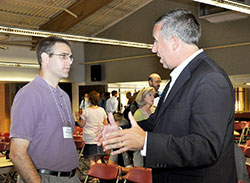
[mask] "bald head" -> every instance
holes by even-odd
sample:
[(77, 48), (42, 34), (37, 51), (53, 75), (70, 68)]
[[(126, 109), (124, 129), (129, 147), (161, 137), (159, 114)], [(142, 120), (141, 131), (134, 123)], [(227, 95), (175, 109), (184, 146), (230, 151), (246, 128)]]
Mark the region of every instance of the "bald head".
[(150, 74), (150, 75), (148, 79), (149, 85), (150, 87), (154, 87), (157, 92), (160, 87), (161, 79), (160, 75), (156, 74), (157, 73), (154, 73)]

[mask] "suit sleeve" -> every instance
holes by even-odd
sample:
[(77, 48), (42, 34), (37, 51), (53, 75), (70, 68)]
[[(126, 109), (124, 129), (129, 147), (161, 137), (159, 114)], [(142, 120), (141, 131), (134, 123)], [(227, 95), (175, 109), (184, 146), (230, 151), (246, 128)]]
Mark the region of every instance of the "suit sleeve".
[[(189, 114), (185, 122), (183, 120), (183, 124), (188, 125), (188, 131), (186, 135), (177, 136), (166, 133), (159, 133), (149, 132), (148, 135), (147, 147), (146, 166), (154, 168), (164, 167), (165, 168), (175, 168), (208, 166), (216, 162), (221, 153), (223, 148), (228, 145), (230, 140), (232, 140), (234, 111), (234, 94), (230, 83), (221, 73), (209, 73), (202, 77), (196, 86), (194, 94), (192, 94), (192, 99), (183, 99), (190, 100), (190, 108), (186, 110)], [(180, 110), (176, 107), (174, 112), (170, 113), (170, 107), (167, 107), (164, 115), (174, 114), (177, 115), (182, 115)], [(169, 123), (163, 119), (159, 123)], [(177, 119), (173, 117), (170, 119)], [(178, 126), (176, 126), (176, 127), (178, 131)], [(145, 122), (143, 121), (143, 126)]]

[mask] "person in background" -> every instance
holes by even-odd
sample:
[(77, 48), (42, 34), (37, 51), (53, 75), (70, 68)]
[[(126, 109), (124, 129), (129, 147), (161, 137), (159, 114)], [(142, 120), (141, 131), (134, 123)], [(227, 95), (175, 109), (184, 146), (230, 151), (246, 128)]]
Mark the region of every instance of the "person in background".
[(113, 114), (118, 112), (118, 104), (117, 95), (117, 91), (113, 90), (112, 93), (112, 97), (107, 100), (106, 103), (106, 107), (105, 105), (106, 112), (107, 114), (111, 112)]
[(101, 163), (101, 157), (106, 154), (103, 151), (102, 147), (98, 146), (97, 147), (97, 142), (95, 140), (95, 133), (94, 131), (100, 126), (105, 125), (103, 124), (108, 124), (107, 117), (105, 110), (101, 107), (97, 106), (99, 105), (100, 95), (97, 91), (93, 91), (89, 93), (89, 98), (90, 106), (82, 111), (82, 114), (75, 112), (76, 119), (78, 120), (79, 126), (83, 128), (83, 138), (85, 142), (85, 145), (83, 153), (89, 160), (90, 166), (94, 165), (96, 163)]
[(65, 183), (81, 183), (75, 173), (78, 166), (78, 155), (73, 138), (73, 132), (75, 125), (75, 121), (72, 114), (70, 98), (58, 85), (59, 81), (63, 78), (67, 78), (69, 74), (70, 68), (73, 61), (72, 53), (70, 45), (66, 40), (58, 37), (49, 37), (41, 40), (37, 48), (37, 55), (40, 68), (40, 74), (31, 82), (19, 90), (15, 97), (11, 110), (11, 120), (10, 135), (11, 139), (10, 152), (10, 158), (14, 165), (15, 169), (19, 174), (17, 183), (54, 183), (58, 182)]
[(132, 159), (130, 157), (128, 152), (123, 152), (125, 153), (114, 155), (110, 155), (108, 160), (108, 164), (115, 164), (120, 166), (122, 170), (123, 173), (128, 172), (129, 169), (133, 167), (132, 163)]
[[(144, 88), (137, 94), (136, 101), (139, 105), (140, 106), (136, 111), (134, 114), (134, 119), (137, 121), (141, 121), (146, 119), (154, 112), (155, 108), (153, 107), (154, 99), (155, 92), (156, 92), (154, 87), (147, 87), (149, 88)], [(133, 154), (133, 165), (136, 166), (144, 166), (143, 159), (143, 158), (140, 153), (140, 151), (135, 151)]]
[(120, 96), (117, 97), (118, 105), (117, 112), (114, 112), (118, 115), (117, 116), (121, 117), (122, 115), (122, 113), (121, 113), (123, 110), (123, 103), (122, 105)]
[(149, 75), (148, 79), (148, 83), (150, 87), (154, 87), (156, 91), (155, 96), (156, 97), (161, 96), (161, 92), (159, 90), (161, 82), (161, 78), (159, 74), (153, 73)]
[(154, 100), (154, 96), (156, 91), (153, 87), (149, 87), (147, 88), (143, 88), (137, 95), (135, 100), (139, 105), (139, 107), (134, 114), (134, 117), (139, 120), (135, 120), (138, 121), (139, 121), (147, 119), (154, 111), (153, 104)]
[(235, 100), (234, 93), (234, 89), (227, 74), (217, 63), (207, 56), (203, 49), (198, 49), (198, 43), (201, 33), (201, 29), (199, 21), (190, 11), (180, 9), (171, 11), (157, 19), (154, 25), (153, 32), (153, 36), (155, 40), (152, 48), (152, 52), (157, 54), (163, 67), (173, 71), (170, 73), (171, 81), (165, 88), (155, 112), (146, 120), (141, 121), (137, 124), (130, 112), (129, 117), (132, 126), (130, 129), (120, 130), (112, 118), (110, 118), (110, 124), (101, 128), (97, 132), (97, 136), (96, 140), (105, 147), (105, 150), (116, 149), (111, 154), (115, 154), (122, 153), (128, 150), (141, 150), (141, 154), (145, 157), (145, 167), (152, 168), (153, 182), (184, 183), (233, 183), (237, 182), (237, 178), (235, 162), (233, 128), (234, 130), (234, 104)]
[(110, 93), (108, 92), (106, 92), (102, 94), (102, 97), (101, 97), (99, 106), (105, 109), (106, 103), (106, 102), (110, 97)]
[(130, 108), (134, 101), (134, 99), (131, 93), (132, 92), (127, 92), (126, 95), (126, 99), (127, 97), (128, 101), (124, 111), (123, 112), (123, 117), (128, 121), (129, 121), (128, 116), (128, 114), (130, 110)]
[(127, 92), (126, 95), (127, 100), (128, 98), (127, 106), (131, 105), (133, 102), (133, 97), (131, 93), (132, 92)]
[(133, 101), (131, 105), (130, 106), (130, 110), (132, 113), (133, 115), (135, 112), (139, 107), (139, 104), (137, 103), (135, 99), (136, 99), (136, 97), (139, 92), (135, 92), (133, 95)]
[(161, 78), (159, 74), (153, 73), (149, 75), (148, 79), (148, 83), (150, 87), (154, 87), (156, 91), (155, 95), (154, 98), (155, 96), (154, 102), (154, 106), (155, 108), (158, 104), (161, 94), (161, 92), (159, 90), (161, 82)]
[(89, 107), (90, 105), (88, 94), (89, 93), (85, 93), (84, 96), (84, 97), (81, 102), (79, 108), (80, 108), (80, 112), (82, 112), (84, 109)]

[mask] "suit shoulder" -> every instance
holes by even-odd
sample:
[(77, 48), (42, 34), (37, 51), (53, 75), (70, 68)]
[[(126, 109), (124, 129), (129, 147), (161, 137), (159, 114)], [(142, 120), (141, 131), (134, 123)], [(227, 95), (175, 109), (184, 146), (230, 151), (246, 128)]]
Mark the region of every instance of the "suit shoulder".
[[(201, 80), (199, 81), (206, 80), (214, 80), (215, 82), (222, 81), (226, 81), (226, 83), (230, 83), (231, 86), (231, 82), (227, 74), (222, 67), (218, 64), (212, 59), (205, 54), (203, 54), (205, 55), (197, 60), (196, 61), (196, 67), (190, 68), (194, 70), (191, 71), (192, 78), (196, 78), (196, 80)], [(194, 64), (195, 66), (195, 63)]]

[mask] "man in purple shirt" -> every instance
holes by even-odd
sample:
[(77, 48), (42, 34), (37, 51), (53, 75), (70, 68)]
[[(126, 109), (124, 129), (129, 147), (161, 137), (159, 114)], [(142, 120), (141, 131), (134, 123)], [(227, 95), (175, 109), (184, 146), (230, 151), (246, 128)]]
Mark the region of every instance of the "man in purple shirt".
[(75, 173), (78, 163), (78, 156), (72, 135), (75, 122), (72, 114), (69, 96), (57, 85), (62, 78), (67, 78), (73, 61), (71, 48), (69, 43), (63, 39), (55, 37), (49, 37), (41, 41), (37, 49), (37, 55), (40, 68), (40, 74), (32, 81), (21, 89), (19, 91), (15, 97), (11, 111), (11, 138), (10, 157), (16, 169), (20, 176), (18, 176), (18, 183), (26, 182), (29, 183), (38, 183), (42, 182), (51, 183), (57, 182), (68, 183), (81, 183)]

